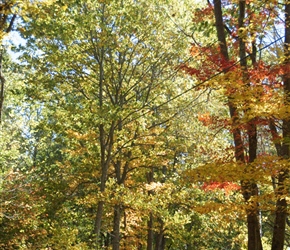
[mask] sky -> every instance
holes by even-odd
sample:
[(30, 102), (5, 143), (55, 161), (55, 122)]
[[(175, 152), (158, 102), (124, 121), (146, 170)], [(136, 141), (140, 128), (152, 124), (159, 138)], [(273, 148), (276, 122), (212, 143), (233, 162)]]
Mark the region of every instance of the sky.
[(10, 55), (12, 59), (12, 60), (17, 61), (17, 59), (20, 54), (20, 53), (13, 52), (11, 49), (11, 45), (14, 46), (24, 45), (27, 42), (20, 36), (19, 32), (15, 31), (12, 31), (5, 37), (3, 42), (4, 46), (7, 46), (8, 52)]

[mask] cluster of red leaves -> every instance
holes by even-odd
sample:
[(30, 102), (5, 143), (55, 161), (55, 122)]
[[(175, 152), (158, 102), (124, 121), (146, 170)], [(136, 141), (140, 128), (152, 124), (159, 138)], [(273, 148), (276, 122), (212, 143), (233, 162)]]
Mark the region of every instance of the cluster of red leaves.
[(217, 189), (224, 190), (224, 191), (227, 196), (230, 192), (239, 190), (241, 189), (240, 185), (237, 184), (232, 182), (222, 182), (212, 181), (208, 183), (204, 183), (202, 187), (202, 190), (207, 191), (213, 191)]
[(193, 14), (193, 20), (192, 18), (193, 23), (200, 23), (211, 18), (212, 18), (213, 8), (213, 6), (209, 4), (205, 7), (200, 9), (197, 10), (199, 11), (194, 11)]
[(289, 74), (290, 70), (290, 65), (278, 65), (274, 66), (266, 65), (264, 62), (260, 61), (260, 62), (256, 64), (254, 68), (248, 70), (249, 79), (251, 83), (255, 85), (260, 84), (266, 84), (273, 87), (277, 88), (281, 87), (281, 77), (285, 75), (285, 74)]
[(187, 64), (181, 64), (179, 68), (188, 74), (196, 77), (201, 81), (205, 81), (215, 74), (219, 72), (224, 71), (228, 69), (234, 69), (233, 65), (235, 65), (235, 62), (230, 60), (225, 59), (220, 52), (220, 51), (219, 47), (201, 47), (194, 45), (191, 48), (190, 52), (193, 58), (197, 58), (202, 67), (194, 68), (190, 66)]
[[(214, 75), (219, 72), (231, 70), (238, 74), (237, 68), (239, 67), (236, 62), (230, 60), (226, 60), (221, 54), (218, 48), (203, 47), (199, 47), (194, 45), (191, 48), (190, 52), (193, 57), (198, 58), (199, 62), (202, 66), (197, 68), (192, 67), (187, 64), (181, 64), (180, 69), (192, 76), (197, 77), (200, 81), (205, 81)], [(283, 64), (274, 67), (266, 64), (261, 61), (252, 68), (248, 70), (249, 81), (254, 85), (261, 84), (266, 85), (264, 84), (270, 85), (274, 87), (281, 87), (281, 77), (290, 73), (290, 64), (283, 65)]]

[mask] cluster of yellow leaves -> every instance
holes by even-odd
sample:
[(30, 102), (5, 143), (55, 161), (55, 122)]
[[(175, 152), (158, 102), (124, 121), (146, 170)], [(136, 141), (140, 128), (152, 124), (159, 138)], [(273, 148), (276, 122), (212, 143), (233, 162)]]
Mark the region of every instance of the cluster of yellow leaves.
[(270, 184), (270, 178), (277, 175), (281, 171), (286, 169), (290, 169), (290, 164), (288, 161), (277, 156), (265, 155), (257, 158), (254, 163), (249, 164), (244, 162), (244, 164), (235, 162), (221, 162), (214, 161), (210, 163), (202, 164), (196, 168), (191, 170), (187, 170), (185, 174), (185, 178), (200, 181), (215, 181), (222, 182), (226, 181), (233, 182), (237, 182), (240, 180), (245, 180), (245, 179), (258, 181), (258, 182)]

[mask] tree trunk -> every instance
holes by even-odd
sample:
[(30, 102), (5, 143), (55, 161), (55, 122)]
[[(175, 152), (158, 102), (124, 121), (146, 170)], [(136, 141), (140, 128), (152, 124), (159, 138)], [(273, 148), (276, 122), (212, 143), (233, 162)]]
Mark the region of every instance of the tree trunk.
[(147, 250), (153, 250), (153, 235), (154, 237), (153, 230), (153, 216), (151, 212), (150, 211), (150, 215), (149, 220), (147, 224), (148, 225), (147, 236)]
[(2, 72), (3, 64), (3, 53), (4, 52), (0, 51), (0, 86), (1, 84), (0, 91), (0, 123), (2, 122), (3, 102), (4, 104), (4, 93), (5, 79)]
[[(252, 204), (254, 208), (247, 211), (248, 242), (248, 250), (262, 250), (262, 246), (260, 232), (260, 228), (258, 216), (258, 209), (257, 204)], [(241, 134), (241, 130), (238, 128), (237, 123), (239, 118), (238, 117), (237, 109), (231, 100), (231, 95), (227, 98), (229, 99), (228, 103), (230, 114), (232, 120), (233, 126), (233, 135), (235, 150), (235, 157), (236, 161), (245, 164), (244, 147)], [(221, 0), (214, 0), (214, 8), (215, 22), (220, 49), (222, 56), (225, 60), (229, 60), (228, 50), (226, 40), (223, 18)], [(257, 140), (256, 135), (257, 137), (256, 127), (254, 123), (250, 122), (248, 131), (250, 159), (249, 159), (252, 163), (256, 158)], [(258, 188), (256, 184), (248, 181), (242, 181), (242, 191), (246, 202), (249, 201), (252, 196), (258, 194)], [(242, 70), (246, 70), (247, 67), (245, 51), (245, 44), (241, 37), (239, 43), (240, 59)], [(243, 27), (244, 18), (245, 12), (245, 1), (239, 1), (239, 27)], [(227, 69), (224, 69), (225, 73), (227, 72)]]
[(120, 231), (121, 213), (121, 205), (117, 204), (114, 208), (114, 218), (113, 227), (112, 244), (112, 250), (119, 250), (120, 248)]
[[(147, 250), (153, 250), (154, 233), (153, 230), (153, 216), (152, 212), (150, 212), (149, 219), (147, 223), (148, 228), (147, 231)], [(154, 181), (154, 169), (152, 166), (151, 169), (149, 173), (147, 173), (147, 180), (148, 184), (149, 184)], [(148, 193), (148, 195), (152, 195), (154, 194), (153, 190), (149, 190)]]
[[(100, 170), (101, 174), (100, 181), (100, 192), (104, 192), (105, 190), (107, 178), (108, 169), (111, 161), (111, 153), (114, 142), (114, 136), (115, 122), (112, 122), (109, 130), (107, 134), (106, 133), (104, 124), (100, 124), (98, 128), (99, 135), (100, 153)], [(105, 48), (103, 47), (98, 51), (96, 48), (93, 34), (91, 31), (90, 36), (90, 41), (92, 45), (94, 57), (98, 63), (99, 71), (98, 93), (99, 109), (102, 110), (104, 101), (104, 64)], [(100, 238), (102, 217), (103, 211), (104, 201), (99, 201), (97, 209), (94, 228), (94, 232), (96, 237), (97, 246), (100, 242)], [(106, 5), (102, 3), (102, 7), (101, 11), (103, 15), (102, 14), (101, 22), (104, 23), (105, 21), (105, 13)]]
[[(245, 195), (245, 201), (249, 203), (250, 202), (249, 208), (247, 210), (247, 217), (248, 239), (248, 250), (262, 250), (262, 244), (260, 231), (259, 210), (259, 204), (255, 201), (249, 201), (250, 198), (254, 196), (258, 196), (259, 191), (256, 182), (252, 181), (246, 181), (246, 185), (244, 187), (244, 191), (249, 195)], [(255, 123), (255, 119), (251, 119), (247, 124), (247, 128), (249, 160), (248, 160), (250, 164), (256, 160), (257, 156), (257, 127)], [(246, 45), (244, 41), (244, 37), (239, 37), (239, 49), (240, 65), (242, 70), (243, 78), (246, 87), (251, 88), (250, 84), (248, 84), (247, 62), (246, 51)], [(246, 9), (246, 1), (239, 1), (239, 11), (238, 28), (244, 28), (244, 21)], [(252, 41), (253, 49), (251, 59), (254, 67), (256, 63), (255, 49), (255, 45)], [(249, 109), (246, 111), (251, 112), (251, 110)], [(250, 166), (249, 172), (252, 171)]]
[(157, 234), (156, 241), (155, 250), (165, 250), (165, 238), (163, 232), (161, 232)]
[[(104, 192), (105, 190), (106, 183), (107, 179), (108, 165), (108, 158), (107, 160), (108, 155), (106, 155), (106, 136), (103, 124), (99, 124), (99, 139), (101, 155), (100, 158), (101, 175), (100, 182), (100, 192)], [(101, 225), (104, 202), (105, 201), (99, 201), (97, 209), (97, 213), (96, 215), (94, 232), (96, 236), (96, 239), (98, 245), (100, 240)], [(103, 105), (103, 82), (104, 78), (103, 59), (103, 53), (101, 53), (101, 56), (99, 62), (100, 62), (99, 69), (100, 67), (99, 88), (99, 108), (102, 109)]]
[(96, 236), (97, 241), (97, 245), (101, 244), (100, 243), (100, 233), (102, 217), (103, 211), (104, 201), (99, 201), (97, 206), (96, 219), (95, 218), (94, 232)]
[[(99, 188), (100, 186), (100, 192), (104, 192), (106, 187), (107, 178), (108, 170), (111, 160), (111, 155), (112, 149), (114, 142), (114, 132), (115, 122), (112, 122), (109, 132), (108, 137), (106, 138), (104, 129), (102, 123), (99, 127), (100, 138), (101, 158), (100, 162), (101, 170), (100, 168), (101, 174), (100, 183)], [(98, 245), (100, 241), (101, 225), (102, 219), (103, 209), (105, 202), (101, 200), (98, 203), (96, 215), (94, 228), (94, 232), (96, 236), (96, 241)]]
[[(108, 169), (111, 162), (111, 155), (112, 149), (114, 142), (114, 137), (115, 123), (116, 122), (112, 121), (109, 131), (106, 133), (104, 124), (100, 124), (98, 128), (99, 135), (100, 153), (100, 174), (101, 174), (99, 187), (101, 192), (105, 191), (107, 179)], [(95, 43), (93, 30), (90, 35), (90, 42), (92, 46), (95, 59), (98, 63), (99, 72), (98, 89), (98, 93), (99, 109), (101, 110), (103, 109), (104, 99), (104, 65), (105, 47), (103, 46), (99, 50)], [(99, 201), (98, 203), (96, 215), (94, 228), (94, 232), (96, 239), (96, 244), (99, 245), (100, 241), (101, 228), (103, 212), (103, 208), (105, 203), (104, 201)], [(101, 19), (101, 23), (104, 24), (105, 22), (105, 15), (106, 5), (107, 4), (103, 3), (101, 9), (102, 16)]]
[[(285, 234), (286, 227), (287, 209), (287, 202), (284, 197), (288, 192), (287, 187), (285, 187), (285, 182), (289, 177), (289, 169), (283, 169), (279, 171), (278, 180), (276, 194), (276, 206), (274, 228), (273, 232), (272, 245), (272, 250), (284, 250)], [(290, 45), (290, 5), (289, 0), (285, 5), (285, 25), (286, 23), (285, 32), (285, 46), (284, 44), (285, 54), (284, 52), (285, 58), (284, 65), (289, 67), (290, 61), (290, 51), (289, 53)], [(290, 119), (284, 119), (282, 128), (283, 138), (282, 147), (281, 151), (283, 159), (289, 159), (290, 155), (289, 149), (290, 129)], [(286, 73), (284, 76), (284, 88), (285, 102), (285, 106), (289, 106), (290, 94), (290, 75)]]
[(285, 198), (280, 198), (281, 195), (285, 194), (284, 181), (286, 180), (288, 173), (286, 175), (285, 171), (283, 174), (279, 174), (278, 181), (278, 189), (276, 194), (277, 198), (276, 204), (275, 219), (273, 232), (272, 245), (272, 250), (283, 250), (284, 248), (285, 236), (286, 223), (287, 213), (287, 203)]
[(156, 234), (155, 250), (165, 250), (165, 243), (164, 228), (164, 224), (162, 220), (160, 219), (158, 219), (158, 220), (160, 224), (160, 228), (159, 233)]

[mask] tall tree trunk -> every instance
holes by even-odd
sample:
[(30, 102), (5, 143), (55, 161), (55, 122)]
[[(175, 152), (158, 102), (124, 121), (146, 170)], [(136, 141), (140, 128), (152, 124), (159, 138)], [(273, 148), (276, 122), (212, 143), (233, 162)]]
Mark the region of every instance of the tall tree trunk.
[[(148, 226), (147, 233), (147, 250), (153, 250), (153, 242), (154, 238), (153, 225), (153, 216), (152, 212), (150, 212), (149, 219), (147, 223), (147, 228)], [(155, 168), (151, 167), (151, 171), (147, 174), (147, 180), (148, 184), (149, 184), (154, 181), (154, 169)], [(153, 195), (154, 193), (154, 191), (153, 190), (149, 190), (148, 193), (148, 195)]]
[(114, 208), (114, 219), (113, 228), (112, 245), (112, 250), (119, 250), (120, 248), (120, 229), (121, 217), (121, 213), (122, 209), (120, 204), (116, 204)]
[[(273, 232), (272, 245), (272, 250), (284, 250), (285, 234), (286, 227), (287, 209), (287, 202), (285, 198), (284, 198), (288, 191), (285, 185), (285, 181), (289, 178), (289, 169), (283, 169), (279, 171), (278, 180), (276, 194), (276, 206), (274, 228)], [(290, 4), (288, 0), (285, 4), (285, 25), (286, 23), (285, 32), (285, 40), (284, 51), (285, 59), (284, 63), (286, 67), (289, 67), (290, 63)], [(289, 145), (290, 133), (290, 119), (284, 119), (282, 128), (283, 138), (281, 153), (284, 159), (289, 159), (290, 155)], [(283, 80), (284, 84), (285, 105), (289, 106), (290, 98), (290, 77), (289, 73), (286, 73)]]
[[(245, 161), (243, 143), (240, 129), (236, 126), (238, 119), (237, 109), (233, 103), (231, 99), (231, 95), (228, 98), (228, 105), (233, 125), (233, 134), (235, 149), (235, 158), (237, 162), (241, 162), (244, 163)], [(229, 61), (228, 48), (227, 49), (226, 37), (224, 27), (222, 10), (221, 1), (219, 0), (215, 0), (214, 3), (214, 8), (215, 22), (221, 54), (221, 55), (225, 60)], [(225, 73), (227, 72), (227, 69), (224, 69)]]
[[(109, 166), (111, 162), (111, 154), (114, 142), (114, 136), (115, 122), (112, 122), (110, 129), (108, 133), (107, 138), (102, 124), (99, 127), (100, 139), (101, 157), (100, 162), (101, 170), (100, 168), (101, 173), (100, 184), (99, 183), (100, 192), (104, 192), (106, 187), (107, 178)], [(98, 245), (100, 241), (101, 226), (103, 211), (103, 209), (105, 202), (102, 200), (98, 202), (96, 215), (94, 228), (94, 232), (96, 236), (96, 239)]]
[[(110, 128), (108, 132), (106, 132), (104, 124), (100, 124), (98, 128), (99, 135), (100, 155), (100, 174), (101, 174), (99, 187), (101, 192), (105, 191), (107, 179), (108, 171), (111, 161), (111, 154), (114, 142), (115, 121), (112, 121)], [(94, 31), (90, 31), (90, 41), (92, 46), (93, 52), (95, 58), (98, 63), (99, 71), (98, 93), (99, 109), (102, 110), (104, 102), (104, 65), (105, 47), (98, 48), (95, 43), (94, 35)], [(101, 238), (101, 228), (103, 212), (103, 209), (105, 202), (101, 200), (98, 202), (96, 215), (94, 229), (94, 233), (96, 237), (96, 244), (99, 245)], [(102, 16), (101, 19), (101, 23), (105, 24), (105, 17), (106, 5), (107, 4), (103, 3), (101, 9)]]
[[(243, 182), (242, 188), (244, 192), (245, 201), (249, 203), (249, 207), (246, 212), (247, 212), (247, 218), (248, 240), (248, 250), (262, 250), (262, 244), (260, 231), (259, 210), (259, 204), (255, 200), (251, 201), (249, 199), (253, 196), (258, 196), (259, 190), (256, 182), (247, 180)], [(255, 123), (255, 119), (251, 119), (247, 124), (247, 128), (249, 160), (250, 165), (256, 160), (257, 156), (257, 127)], [(247, 61), (246, 52), (246, 45), (244, 41), (244, 37), (239, 37), (239, 50), (240, 64), (242, 71), (244, 84), (246, 88), (251, 88), (250, 84), (248, 84)], [(246, 9), (246, 1), (240, 0), (239, 3), (239, 14), (238, 25), (239, 29), (244, 29), (244, 21)], [(251, 58), (254, 68), (256, 63), (255, 49), (255, 45), (253, 41), (252, 43), (253, 49)], [(252, 112), (249, 108), (248, 112)], [(251, 169), (248, 170), (251, 171)]]
[(5, 80), (5, 76), (4, 78), (2, 70), (3, 66), (3, 52), (1, 49), (0, 54), (0, 86), (1, 84), (0, 89), (0, 123), (2, 122), (3, 102), (4, 104), (4, 92)]
[[(113, 227), (112, 242), (112, 249), (115, 250), (119, 250), (120, 246), (120, 242), (121, 238), (120, 234), (121, 216), (121, 209), (122, 205), (120, 204), (116, 204), (114, 207)], [(114, 165), (115, 170), (115, 174), (117, 181), (117, 185), (119, 185), (122, 183), (121, 178), (121, 167), (122, 163), (119, 159)]]
[(160, 219), (158, 220), (160, 224), (160, 229), (158, 233), (156, 235), (156, 241), (155, 250), (165, 250), (165, 243), (164, 228), (164, 224), (162, 220)]
[[(104, 192), (106, 184), (108, 167), (106, 159), (106, 136), (104, 126), (105, 125), (101, 124), (99, 126), (99, 132), (100, 154), (101, 154), (100, 159), (101, 174), (100, 183), (100, 192)], [(95, 50), (95, 56), (98, 60), (99, 64), (99, 68), (100, 72), (99, 77), (99, 108), (102, 109), (103, 105), (103, 89), (104, 73), (103, 62), (104, 54), (104, 50), (102, 47), (101, 52), (99, 57), (98, 54)], [(94, 230), (96, 237), (97, 243), (98, 245), (100, 240), (101, 224), (103, 211), (104, 201), (99, 201), (97, 208), (97, 212), (95, 222), (95, 226)]]
[[(258, 209), (257, 204), (253, 204), (254, 208), (247, 212), (248, 241), (248, 250), (262, 250), (259, 221), (258, 216)], [(238, 116), (237, 109), (231, 99), (231, 96), (229, 96), (228, 104), (231, 118), (233, 125), (233, 134), (235, 150), (235, 158), (237, 162), (245, 163), (244, 148), (241, 134), (241, 130), (237, 127), (238, 121)], [(221, 54), (224, 59), (228, 61), (229, 59), (228, 51), (225, 34), (223, 18), (221, 0), (214, 0), (214, 8), (215, 22), (217, 33)], [(257, 143), (256, 132), (256, 128), (254, 124), (255, 123), (251, 123), (248, 130), (250, 158), (251, 162), (255, 160), (256, 156)], [(242, 181), (242, 191), (246, 202), (250, 200), (251, 197), (258, 194), (258, 188), (256, 184), (248, 181)], [(243, 70), (246, 70), (245, 44), (240, 37), (240, 42), (239, 46), (240, 52), (241, 66)], [(245, 11), (245, 1), (239, 1), (239, 26), (242, 27), (243, 26)], [(225, 73), (227, 72), (227, 69), (224, 69)]]
[(147, 250), (153, 250), (153, 240), (154, 236), (153, 231), (153, 215), (150, 211), (149, 219), (147, 223), (147, 228), (148, 226), (147, 233)]
[(104, 201), (99, 201), (97, 207), (95, 222), (94, 228), (94, 232), (96, 236), (96, 240), (97, 246), (100, 245), (101, 239), (100, 240), (101, 224), (103, 211)]
[[(112, 250), (119, 250), (120, 248), (120, 242), (121, 238), (120, 234), (121, 216), (122, 205), (119, 203), (114, 206), (114, 211), (113, 226), (112, 245)], [(126, 169), (126, 165), (129, 165), (128, 161), (126, 161), (122, 174), (122, 161), (120, 160), (115, 161), (117, 162), (113, 162), (113, 164), (115, 171), (115, 177), (117, 181), (117, 185), (119, 185), (124, 184), (126, 177), (127, 170)], [(117, 121), (117, 128), (120, 132), (123, 128), (122, 120)], [(121, 87), (121, 83), (120, 81), (120, 85)], [(122, 101), (121, 104), (122, 106)]]
[[(111, 152), (113, 145), (114, 141), (113, 139), (115, 123), (113, 121), (107, 136), (106, 133), (104, 124), (100, 124), (98, 128), (99, 130), (100, 158), (100, 170), (101, 174), (99, 188), (100, 186), (100, 192), (104, 192), (105, 190), (107, 178), (108, 169), (110, 164), (111, 158)], [(91, 30), (90, 37), (90, 41), (93, 49), (93, 53), (95, 58), (98, 63), (99, 71), (99, 80), (98, 93), (99, 109), (102, 110), (104, 101), (104, 63), (105, 49), (106, 48), (102, 47), (98, 50), (94, 40), (94, 34)], [(96, 236), (96, 242), (98, 246), (100, 242), (101, 225), (103, 212), (104, 201), (99, 201), (98, 203), (96, 215), (94, 228), (94, 232)], [(102, 15), (101, 22), (105, 24), (105, 14), (106, 6), (104, 2), (101, 9)]]

